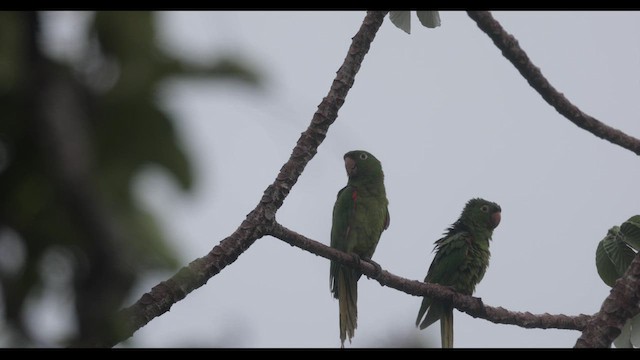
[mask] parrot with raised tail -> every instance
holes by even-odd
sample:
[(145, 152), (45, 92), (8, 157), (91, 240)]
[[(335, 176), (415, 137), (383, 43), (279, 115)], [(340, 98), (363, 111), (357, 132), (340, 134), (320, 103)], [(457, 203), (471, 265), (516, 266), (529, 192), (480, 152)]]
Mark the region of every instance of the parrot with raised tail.
[[(457, 292), (471, 296), (476, 286), (482, 279), (488, 266), (490, 257), (489, 244), (494, 230), (501, 221), (501, 208), (498, 204), (479, 198), (474, 198), (467, 202), (458, 220), (447, 229), (443, 237), (435, 242), (435, 248), (436, 254), (430, 266), (424, 281), (450, 287)], [(448, 303), (424, 296), (415, 324), (422, 330), (440, 319), (442, 348), (453, 348), (453, 307)]]
[[(343, 157), (348, 178), (348, 184), (339, 191), (333, 210), (333, 216), (331, 234), (331, 247), (351, 254), (355, 257), (371, 262), (379, 268), (371, 259), (383, 231), (388, 228), (390, 220), (382, 167), (380, 161), (367, 151), (355, 150), (346, 153)], [(357, 282), (362, 274), (358, 271), (331, 260), (330, 271), (330, 286), (332, 294), (339, 301), (339, 321), (341, 348), (347, 338), (351, 341), (357, 326)]]

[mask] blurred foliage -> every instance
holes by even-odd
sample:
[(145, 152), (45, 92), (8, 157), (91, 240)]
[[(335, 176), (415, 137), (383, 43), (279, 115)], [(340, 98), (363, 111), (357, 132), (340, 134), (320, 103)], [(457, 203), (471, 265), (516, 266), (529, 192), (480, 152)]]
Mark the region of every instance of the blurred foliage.
[[(630, 218), (619, 226), (615, 226), (610, 229), (604, 239), (599, 242), (596, 252), (596, 264), (598, 273), (603, 281), (609, 286), (613, 287), (618, 279), (622, 276), (630, 265), (640, 248), (640, 215), (635, 215)], [(627, 321), (627, 322), (618, 338), (614, 339), (614, 345), (618, 348), (640, 347), (640, 314)]]
[[(132, 193), (131, 180), (150, 163), (163, 169), (174, 178), (184, 190), (190, 189), (194, 182), (189, 161), (174, 128), (175, 120), (157, 103), (157, 92), (163, 81), (171, 77), (210, 79), (228, 78), (239, 80), (250, 86), (258, 86), (259, 76), (237, 58), (220, 57), (202, 65), (186, 64), (163, 52), (156, 44), (155, 15), (151, 12), (96, 12), (86, 29), (77, 29), (85, 32), (82, 56), (70, 63), (44, 55), (47, 64), (46, 71), (69, 88), (79, 115), (82, 139), (87, 145), (87, 160), (92, 191), (97, 194), (110, 219), (124, 235), (115, 253), (126, 255), (124, 273), (91, 278), (101, 266), (109, 266), (109, 260), (100, 261), (100, 252), (94, 253), (96, 239), (79, 224), (83, 221), (69, 207), (52, 174), (50, 158), (41, 143), (42, 135), (34, 118), (33, 98), (41, 80), (32, 74), (28, 37), (36, 32), (27, 19), (34, 15), (22, 12), (0, 12), (0, 199), (0, 273), (3, 313), (10, 341), (4, 346), (34, 346), (33, 331), (26, 318), (29, 300), (41, 298), (53, 279), (67, 276), (75, 308), (75, 322), (82, 324), (84, 318), (94, 319), (100, 325), (100, 319), (109, 316), (108, 312), (122, 305), (136, 279), (146, 271), (174, 269), (178, 265), (173, 250), (159, 229), (153, 216), (137, 203)], [(55, 268), (60, 262), (44, 261), (52, 251), (69, 264), (70, 274)], [(99, 294), (109, 294), (110, 300), (90, 296), (82, 284), (92, 283)], [(81, 324), (73, 339), (64, 339), (64, 344), (81, 344), (83, 328)], [(39, 109), (42, 113), (69, 109), (53, 103), (50, 109)], [(112, 301), (114, 305), (100, 306), (99, 301)], [(77, 305), (88, 300), (89, 307)]]

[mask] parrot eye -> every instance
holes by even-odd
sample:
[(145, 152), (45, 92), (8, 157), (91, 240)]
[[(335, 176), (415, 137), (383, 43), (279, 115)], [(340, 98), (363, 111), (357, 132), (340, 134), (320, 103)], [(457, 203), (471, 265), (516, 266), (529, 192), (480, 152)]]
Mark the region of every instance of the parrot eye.
[(365, 153), (361, 153), (359, 156), (361, 160), (366, 160), (368, 157), (369, 156)]
[(488, 212), (489, 208), (489, 206), (488, 205), (485, 205), (481, 206), (480, 210), (483, 212), (486, 212), (484, 213)]

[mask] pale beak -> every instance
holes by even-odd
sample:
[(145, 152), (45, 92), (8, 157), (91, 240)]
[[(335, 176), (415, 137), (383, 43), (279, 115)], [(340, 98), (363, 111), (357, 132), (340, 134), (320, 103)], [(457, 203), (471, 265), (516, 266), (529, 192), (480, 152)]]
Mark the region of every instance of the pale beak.
[(349, 157), (345, 157), (344, 159), (345, 163), (345, 168), (349, 178), (355, 175), (357, 170), (356, 163), (353, 159)]
[(501, 213), (499, 210), (491, 215), (491, 225), (495, 228), (498, 226), (501, 220)]

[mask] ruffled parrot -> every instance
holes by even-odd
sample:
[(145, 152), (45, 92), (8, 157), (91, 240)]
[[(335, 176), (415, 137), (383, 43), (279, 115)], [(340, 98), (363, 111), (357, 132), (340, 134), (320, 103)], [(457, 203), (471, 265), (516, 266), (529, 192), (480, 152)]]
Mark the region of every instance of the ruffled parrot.
[[(331, 247), (349, 253), (363, 260), (371, 262), (379, 268), (371, 259), (382, 233), (389, 225), (390, 220), (382, 167), (380, 161), (368, 152), (360, 150), (347, 152), (344, 156), (344, 161), (348, 179), (347, 185), (339, 191), (333, 210), (333, 217), (331, 233)], [(357, 282), (361, 276), (361, 272), (331, 261), (330, 270), (330, 286), (332, 294), (339, 301), (339, 321), (341, 345), (343, 348), (346, 337), (351, 341), (357, 326)]]
[[(424, 281), (450, 287), (461, 294), (471, 295), (474, 291), (476, 286), (482, 279), (488, 266), (490, 257), (489, 246), (493, 231), (501, 221), (501, 208), (498, 204), (479, 198), (474, 198), (467, 202), (458, 220), (447, 229), (443, 237), (435, 242), (435, 248), (436, 254), (430, 266)], [(422, 330), (440, 319), (442, 348), (448, 348), (453, 347), (453, 307), (448, 303), (424, 296), (415, 324)]]

